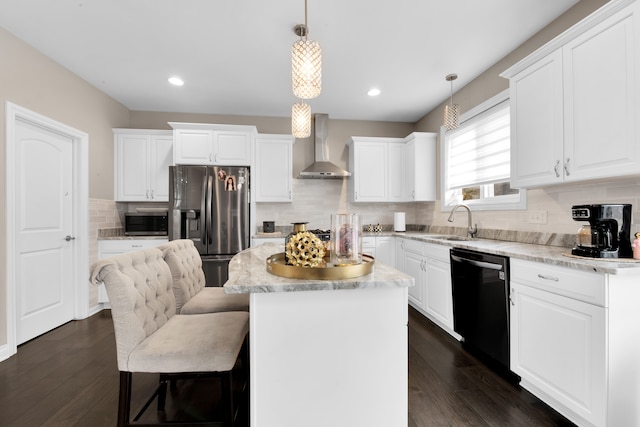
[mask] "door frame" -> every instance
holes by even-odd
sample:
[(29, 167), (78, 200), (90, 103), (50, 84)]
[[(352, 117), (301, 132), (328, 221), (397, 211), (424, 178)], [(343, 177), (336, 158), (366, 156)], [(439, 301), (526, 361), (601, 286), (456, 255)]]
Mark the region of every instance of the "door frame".
[(74, 319), (86, 318), (89, 314), (89, 287), (88, 196), (88, 134), (47, 117), (7, 101), (5, 122), (6, 126), (6, 213), (7, 222), (6, 263), (6, 304), (7, 344), (0, 347), (0, 361), (9, 357), (17, 352), (16, 321), (16, 273), (15, 269), (16, 225), (16, 218), (14, 211), (16, 197), (15, 178), (15, 140), (16, 122), (21, 121), (26, 122), (72, 139), (73, 143), (72, 155), (73, 173), (73, 211), (74, 221), (72, 234), (76, 237), (73, 247), (74, 283)]

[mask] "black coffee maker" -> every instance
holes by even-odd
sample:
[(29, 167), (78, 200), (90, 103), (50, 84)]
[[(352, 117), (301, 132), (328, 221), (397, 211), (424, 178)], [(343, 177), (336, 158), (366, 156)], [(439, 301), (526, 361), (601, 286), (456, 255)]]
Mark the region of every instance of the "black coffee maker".
[(590, 205), (580, 205), (572, 206), (572, 218), (576, 221), (588, 221), (590, 225), (584, 225), (578, 230), (576, 238), (576, 245), (570, 252), (574, 255), (596, 258), (632, 258), (632, 251), (630, 237), (631, 215), (631, 204), (592, 204)]

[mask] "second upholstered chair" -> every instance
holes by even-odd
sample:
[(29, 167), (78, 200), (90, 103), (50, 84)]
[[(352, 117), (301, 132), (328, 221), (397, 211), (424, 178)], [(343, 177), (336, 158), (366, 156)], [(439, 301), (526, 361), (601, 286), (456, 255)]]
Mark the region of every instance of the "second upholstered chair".
[(234, 311), (249, 311), (249, 294), (226, 294), (222, 287), (205, 287), (205, 279), (201, 257), (192, 240), (188, 239), (181, 239), (172, 241), (157, 248), (163, 252), (163, 256), (170, 268), (173, 281), (173, 289), (176, 300), (176, 312), (180, 314), (195, 314)]

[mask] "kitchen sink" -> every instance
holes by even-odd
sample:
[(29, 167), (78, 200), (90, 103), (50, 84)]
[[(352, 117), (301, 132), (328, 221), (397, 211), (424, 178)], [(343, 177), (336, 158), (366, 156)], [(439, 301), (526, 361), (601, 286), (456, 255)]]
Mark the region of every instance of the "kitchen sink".
[(441, 240), (454, 241), (466, 241), (473, 240), (472, 238), (463, 236), (455, 235), (433, 234), (425, 234), (421, 236), (423, 237), (433, 239)]
[(432, 235), (434, 236), (429, 236), (430, 238), (442, 240), (455, 241), (468, 241), (473, 239), (469, 237), (460, 236), (456, 235)]

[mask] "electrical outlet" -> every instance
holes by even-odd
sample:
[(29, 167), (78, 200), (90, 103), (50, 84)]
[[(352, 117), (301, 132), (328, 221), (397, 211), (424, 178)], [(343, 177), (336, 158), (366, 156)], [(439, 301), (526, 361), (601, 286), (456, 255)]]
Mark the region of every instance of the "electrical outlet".
[(529, 211), (529, 221), (527, 222), (534, 224), (547, 224), (547, 211)]

